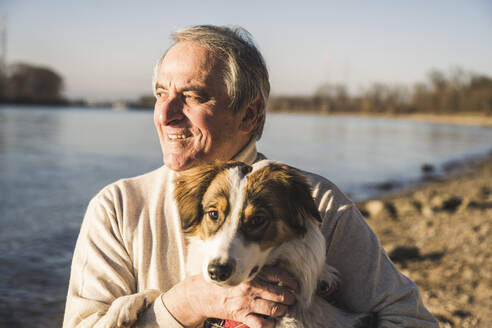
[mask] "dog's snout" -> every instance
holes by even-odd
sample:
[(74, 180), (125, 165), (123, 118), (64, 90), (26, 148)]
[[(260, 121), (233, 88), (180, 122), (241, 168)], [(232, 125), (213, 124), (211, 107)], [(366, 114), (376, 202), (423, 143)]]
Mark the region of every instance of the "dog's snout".
[(225, 263), (221, 263), (218, 261), (214, 261), (209, 264), (207, 268), (209, 276), (212, 280), (220, 282), (226, 281), (232, 274), (235, 266), (235, 262), (236, 261), (232, 260)]

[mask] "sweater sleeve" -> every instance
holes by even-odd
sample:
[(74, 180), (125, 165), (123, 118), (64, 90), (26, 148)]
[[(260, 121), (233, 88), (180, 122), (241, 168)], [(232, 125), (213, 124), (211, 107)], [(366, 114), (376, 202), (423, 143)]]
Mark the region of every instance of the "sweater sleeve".
[[(120, 297), (137, 293), (137, 284), (131, 258), (126, 248), (122, 237), (123, 233), (121, 218), (117, 217), (113, 197), (111, 193), (106, 190), (97, 195), (90, 203), (86, 212), (81, 228), (74, 252), (64, 318), (63, 327), (94, 327), (102, 323), (105, 315), (113, 302)], [(144, 316), (146, 320), (138, 327), (182, 327), (168, 312), (159, 296), (153, 305), (149, 307)]]
[(338, 270), (341, 276), (340, 295), (344, 303), (355, 312), (372, 312), (377, 314), (378, 327), (439, 327), (436, 321), (423, 304), (417, 287), (411, 280), (400, 273), (390, 260), (375, 235), (353, 203), (343, 205), (331, 212), (331, 218), (323, 218), (330, 221), (324, 224), (324, 232), (328, 237), (327, 262)]

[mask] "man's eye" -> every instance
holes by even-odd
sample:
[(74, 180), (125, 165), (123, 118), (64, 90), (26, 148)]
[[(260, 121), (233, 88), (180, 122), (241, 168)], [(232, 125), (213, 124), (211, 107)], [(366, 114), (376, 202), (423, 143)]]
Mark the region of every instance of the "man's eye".
[(204, 97), (199, 95), (193, 94), (184, 94), (185, 101), (188, 103), (203, 103), (207, 101), (208, 100)]
[(207, 214), (210, 220), (215, 221), (217, 221), (219, 217), (219, 214), (217, 210), (211, 210), (207, 212)]
[(156, 97), (159, 99), (166, 98), (167, 96), (167, 92), (165, 91), (157, 91), (156, 93)]

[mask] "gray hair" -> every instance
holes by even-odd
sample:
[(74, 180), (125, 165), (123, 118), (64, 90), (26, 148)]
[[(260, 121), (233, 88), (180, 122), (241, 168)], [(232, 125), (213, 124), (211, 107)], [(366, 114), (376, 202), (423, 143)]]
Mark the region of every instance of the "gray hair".
[[(245, 106), (257, 100), (261, 100), (258, 116), (258, 121), (252, 133), (258, 141), (262, 134), (265, 121), (265, 109), (270, 90), (269, 77), (265, 62), (261, 54), (257, 48), (250, 33), (243, 28), (239, 27), (232, 27), (205, 25), (194, 26), (175, 31), (171, 35), (173, 43), (168, 50), (179, 42), (189, 41), (198, 43), (223, 61), (225, 68), (224, 80), (230, 101), (230, 108), (235, 113)], [(154, 93), (158, 73), (167, 50), (155, 66), (154, 73), (153, 83)]]

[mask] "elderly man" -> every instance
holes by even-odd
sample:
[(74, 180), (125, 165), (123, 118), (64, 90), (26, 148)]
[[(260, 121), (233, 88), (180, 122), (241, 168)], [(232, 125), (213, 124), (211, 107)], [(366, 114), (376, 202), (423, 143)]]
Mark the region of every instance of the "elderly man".
[[(64, 327), (83, 327), (96, 326), (113, 302), (122, 297), (154, 288), (163, 292), (143, 315), (147, 325), (155, 327), (195, 327), (207, 318), (230, 319), (244, 323), (251, 327), (274, 327), (274, 317), (282, 316), (295, 301), (292, 292), (298, 285), (289, 274), (273, 267), (265, 268), (257, 278), (234, 287), (224, 288), (207, 283), (201, 276), (186, 277), (184, 273), (184, 259), (186, 252), (179, 221), (173, 209), (172, 183), (175, 174), (198, 165), (216, 160), (239, 160), (250, 164), (265, 157), (256, 151), (256, 140), (260, 138), (265, 120), (264, 108), (269, 94), (268, 74), (262, 57), (245, 30), (211, 26), (196, 26), (173, 33), (174, 43), (156, 66), (154, 81), (156, 99), (154, 121), (159, 137), (165, 165), (154, 171), (138, 177), (119, 181), (106, 187), (90, 202), (81, 229), (74, 254), (64, 322)], [(351, 312), (377, 312), (379, 327), (437, 327), (436, 322), (422, 304), (415, 284), (398, 272), (386, 255), (375, 236), (352, 203), (329, 181), (314, 175), (307, 175), (314, 189), (313, 195), (323, 220), (322, 230), (327, 240), (327, 259), (341, 274), (340, 298)]]

